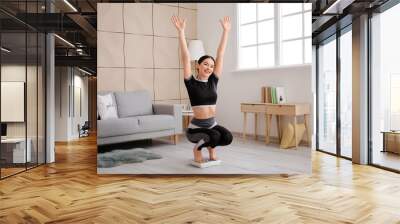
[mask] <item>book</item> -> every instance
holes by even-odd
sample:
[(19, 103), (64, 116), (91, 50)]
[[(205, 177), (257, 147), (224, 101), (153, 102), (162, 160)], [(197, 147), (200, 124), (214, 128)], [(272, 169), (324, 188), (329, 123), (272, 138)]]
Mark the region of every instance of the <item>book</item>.
[(272, 95), (271, 93), (272, 100), (271, 100), (273, 104), (277, 104), (276, 92), (276, 88), (275, 87), (271, 87), (271, 89)]
[(287, 102), (286, 97), (285, 87), (271, 87), (265, 86), (261, 88), (262, 93), (261, 94), (261, 102), (265, 103), (269, 103), (278, 104), (285, 103)]
[(263, 103), (272, 103), (271, 92), (271, 87), (264, 86), (263, 88), (262, 86), (261, 101)]
[(279, 104), (286, 103), (286, 96), (284, 87), (276, 87), (276, 95), (277, 103)]
[(261, 102), (264, 103), (267, 101), (266, 98), (266, 93), (267, 95), (266, 91), (267, 87), (263, 86), (262, 88), (261, 86)]

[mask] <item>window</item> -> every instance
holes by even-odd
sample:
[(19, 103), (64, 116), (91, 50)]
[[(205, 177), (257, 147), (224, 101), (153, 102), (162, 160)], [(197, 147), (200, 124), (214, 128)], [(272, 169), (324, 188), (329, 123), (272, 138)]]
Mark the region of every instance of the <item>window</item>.
[(242, 69), (255, 68), (271, 67), (283, 65), (293, 65), (298, 64), (311, 63), (311, 3), (297, 3), (283, 4), (261, 3), (246, 3), (242, 4), (238, 4), (238, 12), (239, 30), (238, 28), (239, 49), (238, 68)]
[(391, 74), (390, 86), (390, 129), (393, 130), (400, 130), (400, 100), (399, 102), (398, 98), (400, 95), (400, 74)]
[(281, 65), (289, 65), (296, 64), (311, 63), (311, 11), (310, 4), (301, 4), (285, 3), (279, 5), (280, 11), (280, 28), (281, 50), (280, 59)]
[(336, 119), (337, 115), (336, 110), (337, 95), (336, 88), (337, 84), (336, 55), (336, 35), (333, 39), (325, 43), (321, 43), (318, 49), (318, 65), (319, 69), (318, 74), (318, 105), (317, 112), (319, 116), (318, 119), (318, 134), (317, 132), (318, 149), (330, 153), (336, 154), (337, 142), (337, 126)]
[(340, 77), (338, 81), (340, 86), (339, 96), (340, 98), (340, 145), (340, 154), (345, 157), (352, 158), (352, 31), (350, 25), (347, 32), (341, 32), (341, 36), (339, 38), (339, 48), (340, 46), (339, 55), (340, 58), (339, 63)]
[(398, 54), (400, 50), (400, 45), (398, 41), (400, 38), (400, 33), (392, 27), (397, 27), (400, 20), (400, 3), (391, 8), (381, 13), (374, 14), (370, 20), (371, 24), (371, 71), (370, 84), (371, 88), (370, 97), (370, 123), (371, 143), (370, 160), (372, 164), (400, 171), (400, 156), (397, 154), (399, 147), (397, 134), (383, 134), (383, 132), (400, 131), (400, 64), (398, 58)]

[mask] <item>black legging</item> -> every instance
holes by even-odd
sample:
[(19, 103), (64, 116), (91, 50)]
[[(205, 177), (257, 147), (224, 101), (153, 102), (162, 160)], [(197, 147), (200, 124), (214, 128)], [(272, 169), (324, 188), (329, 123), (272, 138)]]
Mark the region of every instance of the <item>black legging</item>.
[(188, 138), (190, 142), (196, 143), (202, 139), (203, 139), (204, 143), (199, 146), (198, 149), (199, 151), (203, 147), (212, 147), (229, 145), (232, 141), (233, 137), (230, 131), (223, 127), (219, 125), (217, 125), (210, 129), (206, 128), (197, 128), (193, 129), (189, 128), (186, 133)]

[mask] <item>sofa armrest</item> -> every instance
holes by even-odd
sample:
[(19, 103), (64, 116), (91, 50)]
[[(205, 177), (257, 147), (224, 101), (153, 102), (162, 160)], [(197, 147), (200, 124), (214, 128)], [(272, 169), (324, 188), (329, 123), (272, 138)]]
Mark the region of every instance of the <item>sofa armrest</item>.
[(175, 134), (182, 134), (182, 105), (178, 104), (170, 105), (172, 104), (153, 104), (153, 108), (154, 114), (165, 114), (174, 116), (176, 121), (175, 130)]

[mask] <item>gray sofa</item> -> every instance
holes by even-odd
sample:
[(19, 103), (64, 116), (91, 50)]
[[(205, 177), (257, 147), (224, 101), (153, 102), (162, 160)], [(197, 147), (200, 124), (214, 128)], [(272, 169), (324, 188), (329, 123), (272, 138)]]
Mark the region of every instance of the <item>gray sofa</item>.
[(111, 119), (103, 120), (100, 118), (97, 123), (98, 127), (97, 134), (97, 145), (105, 145), (124, 142), (168, 136), (176, 143), (177, 139), (177, 135), (182, 133), (182, 109), (181, 105), (156, 104), (152, 104), (152, 100), (148, 91), (141, 90), (139, 91), (117, 92), (98, 92), (98, 95), (103, 95), (111, 93), (113, 97), (113, 102), (117, 107), (118, 119)]

